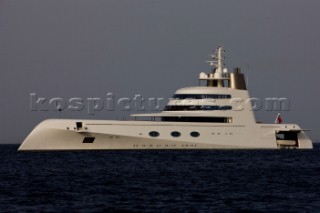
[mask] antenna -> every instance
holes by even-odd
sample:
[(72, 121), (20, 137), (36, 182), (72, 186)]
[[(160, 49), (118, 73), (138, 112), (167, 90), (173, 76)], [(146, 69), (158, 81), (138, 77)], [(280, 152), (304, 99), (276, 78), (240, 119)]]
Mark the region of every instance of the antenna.
[(249, 77), (250, 69), (250, 65), (251, 64), (247, 63), (247, 69), (246, 82), (248, 88), (249, 86)]
[(222, 55), (225, 51), (220, 45), (218, 48), (218, 49), (211, 54), (210, 55), (212, 59), (213, 60), (207, 61), (205, 61), (211, 64), (209, 65), (213, 67), (216, 68), (216, 72), (222, 74), (223, 70), (223, 65), (222, 60), (225, 59)]
[(248, 88), (249, 86), (249, 73), (247, 73), (246, 78), (246, 84)]

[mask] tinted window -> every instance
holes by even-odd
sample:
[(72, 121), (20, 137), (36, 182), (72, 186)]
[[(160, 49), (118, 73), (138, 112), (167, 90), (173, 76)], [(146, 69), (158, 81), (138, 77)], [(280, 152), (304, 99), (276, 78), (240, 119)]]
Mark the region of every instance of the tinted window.
[(232, 106), (220, 106), (214, 105), (216, 106), (198, 105), (167, 105), (164, 109), (164, 111), (189, 111), (206, 110), (232, 110)]
[(175, 132), (171, 132), (171, 136), (176, 137), (178, 137), (182, 134), (180, 132), (174, 131)]
[(162, 122), (163, 121), (174, 122), (200, 122), (217, 123), (232, 123), (232, 121), (230, 117), (161, 117)]
[(158, 137), (160, 135), (159, 132), (155, 131), (151, 131), (150, 133), (149, 131), (149, 135), (152, 137)]
[(95, 137), (86, 137), (83, 139), (83, 143), (93, 143), (95, 139)]
[(176, 99), (230, 99), (231, 97), (231, 95), (227, 94), (176, 94), (171, 98)]
[(200, 135), (200, 133), (195, 131), (194, 131), (189, 134), (193, 137), (199, 137)]

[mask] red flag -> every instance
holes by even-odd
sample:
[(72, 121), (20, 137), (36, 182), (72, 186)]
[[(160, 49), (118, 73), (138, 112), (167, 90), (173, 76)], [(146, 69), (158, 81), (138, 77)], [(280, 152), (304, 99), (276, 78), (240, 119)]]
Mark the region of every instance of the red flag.
[(277, 118), (278, 123), (281, 124), (282, 123), (282, 119), (280, 115), (280, 113)]
[(280, 117), (280, 113), (278, 113), (276, 118), (274, 122), (275, 123), (281, 124), (282, 122), (282, 118)]

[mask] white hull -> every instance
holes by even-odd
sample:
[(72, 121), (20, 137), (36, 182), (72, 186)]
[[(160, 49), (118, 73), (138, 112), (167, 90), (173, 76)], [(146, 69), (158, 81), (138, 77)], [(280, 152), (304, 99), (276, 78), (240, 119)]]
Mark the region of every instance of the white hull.
[[(19, 147), (19, 151), (56, 150), (88, 150), (153, 149), (266, 149), (295, 148), (312, 149), (312, 142), (298, 126), (293, 124), (255, 124), (251, 126), (226, 124), (200, 123), (166, 122), (138, 121), (120, 121), (98, 120), (62, 120), (45, 120), (36, 127)], [(276, 140), (275, 133), (279, 131), (293, 131), (297, 132), (297, 139), (296, 143), (281, 144), (281, 140)], [(150, 137), (149, 132), (156, 130), (161, 134), (156, 138)], [(179, 131), (182, 135), (176, 138), (169, 135), (173, 131)], [(196, 131), (200, 133), (199, 137), (191, 137), (189, 132)], [(94, 138), (94, 141), (88, 143), (83, 140), (87, 137)], [(76, 122), (82, 122), (82, 129), (77, 129)]]
[[(312, 149), (312, 143), (303, 130), (296, 124), (258, 124), (255, 119), (249, 94), (247, 90), (244, 76), (237, 67), (233, 73), (228, 73), (227, 69), (222, 68), (223, 50), (220, 46), (217, 51), (212, 54), (212, 61), (208, 61), (212, 67), (210, 74), (200, 73), (199, 80), (205, 80), (208, 84), (204, 86), (182, 88), (176, 91), (173, 97), (161, 113), (131, 115), (135, 117), (146, 117), (157, 118), (161, 121), (121, 121), (99, 120), (46, 120), (39, 124), (30, 134), (21, 145), (19, 150), (84, 150), (149, 149), (266, 149), (293, 148)], [(277, 119), (278, 123), (282, 122), (279, 113)]]

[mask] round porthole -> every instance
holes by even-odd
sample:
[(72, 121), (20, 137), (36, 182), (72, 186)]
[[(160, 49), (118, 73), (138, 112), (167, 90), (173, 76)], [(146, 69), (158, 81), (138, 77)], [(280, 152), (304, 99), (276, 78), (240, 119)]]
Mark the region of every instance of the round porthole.
[(200, 133), (195, 131), (194, 131), (189, 134), (193, 137), (199, 137), (200, 135)]
[(149, 135), (152, 137), (158, 137), (160, 135), (159, 132), (155, 131), (151, 131), (150, 133), (149, 131)]
[(176, 131), (172, 132), (171, 131), (171, 136), (174, 137), (180, 137), (181, 135), (181, 133)]

